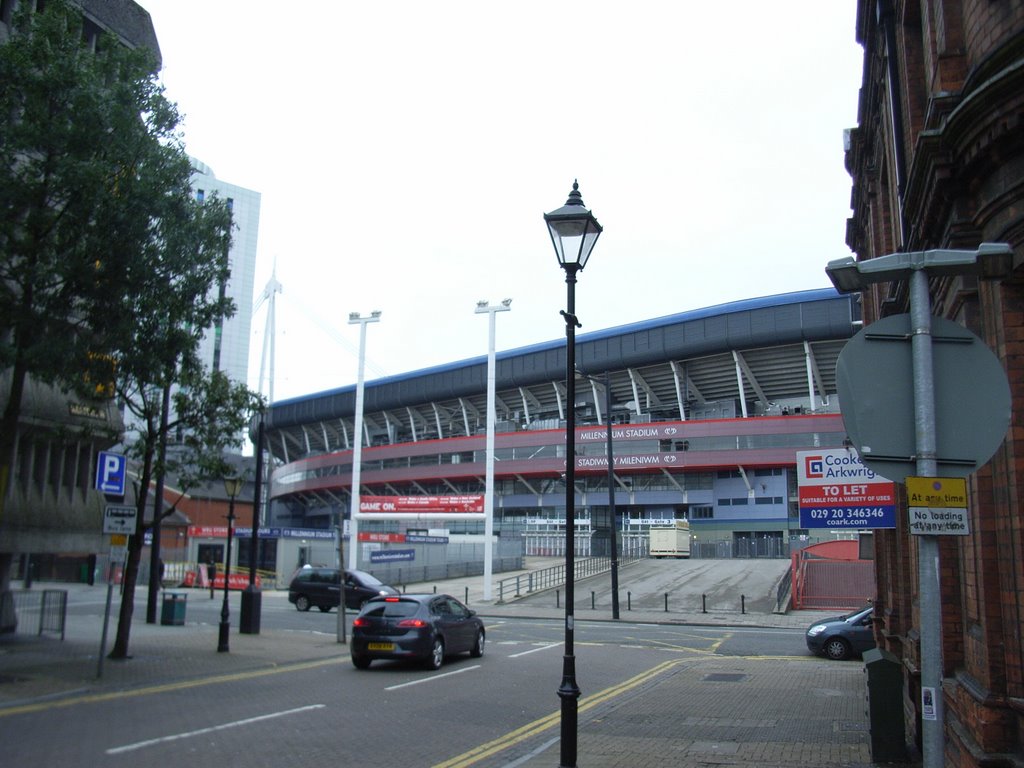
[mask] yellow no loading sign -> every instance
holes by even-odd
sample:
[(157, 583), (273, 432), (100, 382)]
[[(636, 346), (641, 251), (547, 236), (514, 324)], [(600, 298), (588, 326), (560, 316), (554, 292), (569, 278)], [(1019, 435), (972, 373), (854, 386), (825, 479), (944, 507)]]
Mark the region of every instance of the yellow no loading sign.
[(909, 526), (911, 534), (926, 535), (968, 535), (970, 532), (965, 478), (944, 478), (906, 477), (906, 484), (909, 512)]

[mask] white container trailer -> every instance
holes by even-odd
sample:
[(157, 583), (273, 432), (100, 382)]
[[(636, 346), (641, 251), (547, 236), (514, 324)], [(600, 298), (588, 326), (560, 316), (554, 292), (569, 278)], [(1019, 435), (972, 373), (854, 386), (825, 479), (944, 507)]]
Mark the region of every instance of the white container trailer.
[(673, 526), (653, 527), (649, 528), (649, 556), (657, 558), (669, 557), (682, 558), (690, 558), (691, 546), (691, 538), (689, 520), (677, 520)]

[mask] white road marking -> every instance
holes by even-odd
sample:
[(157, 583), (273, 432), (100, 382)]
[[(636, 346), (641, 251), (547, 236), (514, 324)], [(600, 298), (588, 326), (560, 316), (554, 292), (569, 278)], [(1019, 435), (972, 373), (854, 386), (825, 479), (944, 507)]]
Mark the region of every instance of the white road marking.
[(507, 658), (517, 658), (537, 652), (547, 650), (551, 648), (561, 647), (562, 644), (558, 643), (555, 643), (536, 648), (517, 654), (511, 655)]
[(430, 682), (450, 676), (477, 669), (479, 669), (481, 665), (472, 666), (440, 674), (425, 678), (419, 679), (405, 683), (387, 687), (383, 690), (391, 691), (424, 683)]
[(134, 743), (105, 750), (110, 755), (120, 754), (160, 744), (250, 724), (315, 709), (323, 708), (327, 705), (317, 704), (250, 718), (242, 720), (209, 727), (197, 730)]

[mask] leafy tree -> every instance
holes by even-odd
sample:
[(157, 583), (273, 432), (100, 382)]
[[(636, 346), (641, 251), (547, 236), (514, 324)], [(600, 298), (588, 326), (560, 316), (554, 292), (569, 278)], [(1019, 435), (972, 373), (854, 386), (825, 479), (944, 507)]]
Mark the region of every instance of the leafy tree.
[(86, 393), (109, 376), (109, 359), (97, 341), (107, 317), (102, 308), (110, 297), (104, 278), (117, 261), (123, 262), (152, 238), (152, 199), (130, 197), (130, 187), (144, 178), (159, 187), (153, 176), (186, 162), (176, 133), (177, 115), (155, 82), (153, 54), (104, 40), (95, 52), (83, 45), (82, 17), (62, 0), (53, 0), (42, 13), (31, 13), (31, 3), (20, 4), (9, 40), (0, 46), (0, 369), (10, 371), (10, 392), (0, 417), (0, 524), (7, 475), (13, 459), (14, 441), (27, 377)]
[[(243, 428), (258, 399), (243, 386), (230, 383), (221, 373), (205, 371), (197, 355), (202, 334), (235, 309), (219, 289), (228, 278), (231, 217), (227, 204), (215, 198), (200, 204), (191, 190), (192, 167), (182, 144), (176, 107), (165, 99), (149, 52), (130, 50), (105, 37), (93, 52), (83, 45), (81, 16), (62, 0), (50, 0), (42, 13), (19, 13), (12, 38), (0, 46), (0, 370), (10, 370), (10, 393), (0, 421), (0, 506), (13, 447), (27, 377), (91, 397), (119, 397), (138, 432), (129, 443), (139, 466), (137, 533), (131, 538), (113, 658), (126, 658), (150, 482), (175, 466), (188, 483), (223, 473), (223, 450), (241, 442)], [(158, 449), (169, 430), (188, 436), (172, 463)], [(176, 386), (174, 420), (162, 419), (162, 392)]]

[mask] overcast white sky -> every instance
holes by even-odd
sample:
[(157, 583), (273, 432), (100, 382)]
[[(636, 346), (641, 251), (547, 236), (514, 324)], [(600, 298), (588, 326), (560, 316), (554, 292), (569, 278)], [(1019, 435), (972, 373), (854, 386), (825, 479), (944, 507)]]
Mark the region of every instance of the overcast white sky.
[[(381, 322), (367, 327), (367, 380), (487, 354), (487, 315), (474, 315), (477, 300), (512, 298), (512, 311), (497, 316), (498, 351), (563, 338), (566, 289), (541, 214), (562, 206), (574, 180), (604, 230), (575, 292), (583, 333), (735, 300), (829, 286), (824, 264), (849, 253), (844, 241), (852, 185), (844, 167), (843, 130), (855, 126), (863, 53), (855, 41), (855, 0), (693, 2), (411, 1), (137, 0), (151, 13), (162, 50), (167, 95), (183, 112), (186, 147), (221, 179), (262, 193), (256, 291), (261, 293), (275, 260), (284, 291), (277, 306), (276, 401), (352, 384), (356, 379), (359, 327), (347, 323), (349, 313), (382, 310)], [(257, 386), (264, 322), (262, 311), (253, 318), (250, 386)]]

